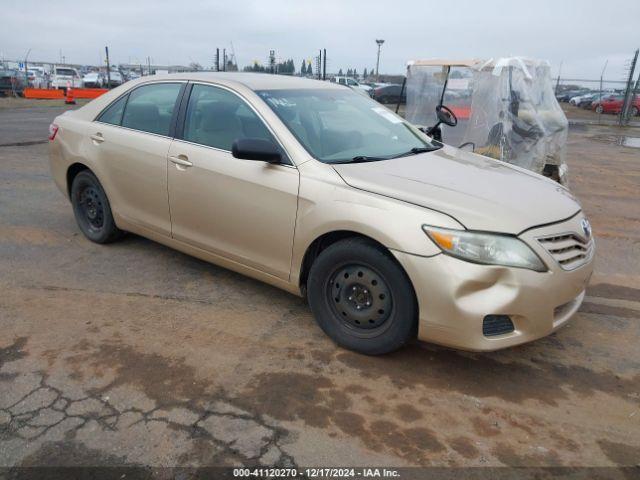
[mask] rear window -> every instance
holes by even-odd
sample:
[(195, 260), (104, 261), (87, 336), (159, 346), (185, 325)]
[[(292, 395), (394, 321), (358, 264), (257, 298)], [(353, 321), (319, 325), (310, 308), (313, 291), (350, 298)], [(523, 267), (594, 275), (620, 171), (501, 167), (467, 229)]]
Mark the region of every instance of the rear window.
[(56, 70), (56, 74), (59, 75), (70, 76), (74, 76), (75, 74), (75, 72), (71, 69), (61, 68), (57, 68)]
[(103, 111), (97, 119), (97, 121), (114, 125), (121, 125), (124, 109), (128, 95), (125, 95), (112, 104), (105, 110)]
[(182, 86), (180, 83), (160, 83), (139, 87), (131, 92), (124, 113), (122, 121), (122, 126), (146, 132), (169, 136), (171, 121), (177, 98)]

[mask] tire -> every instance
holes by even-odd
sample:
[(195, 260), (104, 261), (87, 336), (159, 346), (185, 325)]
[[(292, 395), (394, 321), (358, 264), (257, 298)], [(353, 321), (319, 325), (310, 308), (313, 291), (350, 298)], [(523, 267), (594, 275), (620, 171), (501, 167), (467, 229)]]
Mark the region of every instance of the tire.
[(388, 252), (371, 241), (359, 237), (339, 241), (322, 251), (312, 265), (307, 284), (307, 296), (312, 311), (319, 326), (337, 344), (351, 350), (368, 355), (379, 355), (395, 351), (417, 336), (418, 310), (416, 297), (411, 283), (405, 272)]
[(604, 110), (602, 105), (597, 105), (595, 109), (595, 112), (600, 114), (603, 113)]
[(94, 174), (87, 169), (77, 174), (73, 180), (71, 190), (71, 201), (77, 224), (84, 235), (93, 242), (101, 244), (110, 243), (117, 240), (123, 236), (124, 232), (117, 228), (115, 224), (108, 199), (100, 183)]
[(636, 106), (632, 106), (630, 112), (631, 116), (638, 116), (640, 112), (639, 108)]

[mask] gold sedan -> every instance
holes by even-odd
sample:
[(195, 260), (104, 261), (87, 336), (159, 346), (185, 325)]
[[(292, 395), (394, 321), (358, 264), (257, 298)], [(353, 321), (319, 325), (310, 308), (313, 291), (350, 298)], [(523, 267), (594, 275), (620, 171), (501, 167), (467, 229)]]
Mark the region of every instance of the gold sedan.
[(321, 328), (340, 345), (369, 355), (391, 352), (414, 338), (469, 350), (495, 350), (543, 337), (564, 325), (580, 307), (591, 272), (595, 247), (588, 222), (569, 190), (541, 176), (501, 162), (441, 144), (369, 98), (337, 84), (298, 78), (248, 73), (193, 73), (146, 77), (126, 83), (81, 108), (56, 117), (50, 131), (50, 160), (53, 177), (60, 190), (70, 199), (79, 228), (90, 241), (107, 244), (131, 232), (306, 297)]

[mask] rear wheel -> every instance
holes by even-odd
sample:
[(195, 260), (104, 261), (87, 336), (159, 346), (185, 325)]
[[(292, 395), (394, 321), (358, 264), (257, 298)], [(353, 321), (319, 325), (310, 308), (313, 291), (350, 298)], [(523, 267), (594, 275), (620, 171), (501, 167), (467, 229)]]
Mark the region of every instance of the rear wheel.
[(602, 105), (597, 105), (595, 109), (595, 112), (600, 114), (603, 113), (604, 110)]
[(123, 233), (115, 224), (108, 199), (100, 183), (93, 173), (88, 170), (84, 170), (77, 174), (73, 180), (71, 191), (71, 200), (77, 224), (84, 235), (90, 240), (97, 243), (110, 243), (122, 237)]
[(312, 265), (307, 286), (309, 303), (317, 322), (324, 332), (338, 344), (354, 351), (371, 355), (389, 353), (397, 349), (416, 336), (418, 309), (413, 288), (406, 274), (390, 254), (374, 243), (365, 239), (355, 238), (340, 241), (330, 246), (321, 253)]
[(631, 112), (631, 116), (638, 116), (640, 112), (638, 107), (636, 106), (632, 106), (630, 112)]

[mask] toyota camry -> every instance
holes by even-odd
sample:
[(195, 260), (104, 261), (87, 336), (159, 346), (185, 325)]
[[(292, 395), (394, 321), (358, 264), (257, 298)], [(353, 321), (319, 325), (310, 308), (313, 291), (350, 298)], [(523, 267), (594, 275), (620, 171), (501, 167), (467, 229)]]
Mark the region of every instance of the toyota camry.
[[(139, 78), (120, 86), (79, 109), (57, 116), (50, 128), (50, 160), (53, 179), (69, 199), (80, 231), (94, 243), (114, 242), (128, 231), (307, 298), (311, 310), (323, 331), (341, 346), (370, 355), (390, 352), (415, 338), (465, 350), (486, 351), (512, 346), (548, 335), (567, 323), (580, 307), (592, 269), (595, 246), (589, 223), (572, 193), (554, 181), (511, 165), (442, 144), (375, 101), (338, 84), (307, 79), (254, 73), (187, 73)], [(441, 106), (442, 122), (452, 121), (452, 112)]]

